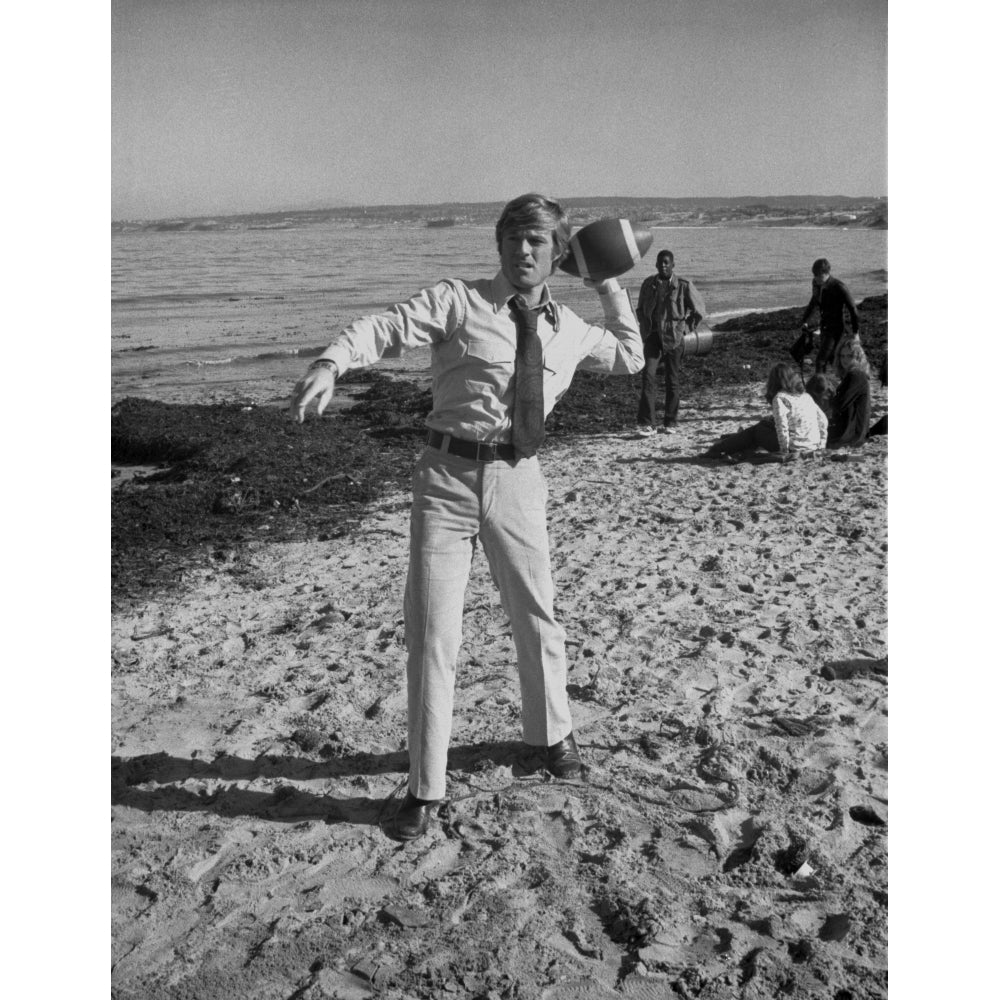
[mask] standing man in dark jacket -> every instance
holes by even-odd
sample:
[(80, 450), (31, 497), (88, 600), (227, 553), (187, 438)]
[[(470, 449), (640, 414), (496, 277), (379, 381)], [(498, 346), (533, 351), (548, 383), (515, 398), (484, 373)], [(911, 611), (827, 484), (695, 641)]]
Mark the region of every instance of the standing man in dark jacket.
[(666, 433), (676, 433), (680, 398), (680, 365), (685, 334), (695, 329), (707, 312), (704, 300), (691, 281), (674, 274), (674, 254), (669, 250), (661, 250), (657, 256), (657, 274), (649, 276), (641, 286), (636, 313), (643, 342), (645, 365), (642, 375), (642, 386), (637, 419), (639, 435), (650, 436), (655, 434), (655, 379), (661, 356), (665, 366), (665, 393), (664, 428)]
[(821, 337), (815, 365), (815, 373), (824, 373), (833, 361), (838, 343), (845, 334), (844, 309), (848, 311), (853, 335), (857, 337), (859, 330), (859, 315), (851, 293), (843, 282), (831, 276), (831, 264), (826, 258), (819, 258), (812, 265), (813, 281), (813, 294), (802, 316), (802, 330), (808, 330), (808, 319), (815, 309), (819, 308)]

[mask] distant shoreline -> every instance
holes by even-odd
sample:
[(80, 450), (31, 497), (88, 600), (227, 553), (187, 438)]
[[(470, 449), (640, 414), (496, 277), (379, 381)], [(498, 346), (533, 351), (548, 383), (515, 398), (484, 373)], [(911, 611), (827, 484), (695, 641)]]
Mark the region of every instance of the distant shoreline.
[[(813, 196), (778, 196), (763, 198), (651, 198), (563, 199), (575, 226), (603, 217), (626, 218), (648, 227), (722, 228), (733, 227), (805, 226), (888, 229), (888, 199), (884, 197)], [(112, 231), (192, 232), (256, 229), (287, 229), (332, 222), (360, 225), (414, 225), (424, 227), (444, 219), (457, 226), (494, 225), (502, 203), (447, 203), (434, 205), (394, 205), (337, 207), (318, 209), (189, 216), (139, 220), (112, 220)]]

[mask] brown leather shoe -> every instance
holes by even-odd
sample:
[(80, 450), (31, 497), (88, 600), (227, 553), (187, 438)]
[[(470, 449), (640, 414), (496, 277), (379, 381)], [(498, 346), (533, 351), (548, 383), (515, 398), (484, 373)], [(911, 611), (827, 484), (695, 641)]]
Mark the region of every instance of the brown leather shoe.
[(554, 777), (562, 779), (577, 779), (583, 777), (583, 767), (579, 752), (573, 735), (571, 732), (566, 738), (546, 750), (546, 768)]
[(417, 798), (408, 791), (389, 827), (390, 834), (400, 840), (407, 841), (414, 840), (424, 835), (427, 831), (432, 810), (438, 804), (438, 800), (425, 800)]

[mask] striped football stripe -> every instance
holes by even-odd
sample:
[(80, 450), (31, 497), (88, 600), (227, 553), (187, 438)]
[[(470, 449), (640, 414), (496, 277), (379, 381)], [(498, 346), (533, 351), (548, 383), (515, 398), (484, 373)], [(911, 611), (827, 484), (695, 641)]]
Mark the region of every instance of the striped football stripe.
[(623, 238), (628, 248), (633, 263), (638, 263), (641, 257), (641, 254), (635, 241), (634, 233), (630, 222), (625, 219), (619, 219)]

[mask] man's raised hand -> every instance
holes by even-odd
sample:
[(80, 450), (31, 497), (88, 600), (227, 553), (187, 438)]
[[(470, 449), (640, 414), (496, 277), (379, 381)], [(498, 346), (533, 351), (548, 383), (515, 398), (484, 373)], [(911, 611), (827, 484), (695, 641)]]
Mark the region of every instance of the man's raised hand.
[(615, 277), (600, 281), (596, 281), (591, 279), (584, 279), (583, 282), (586, 287), (597, 290), (600, 295), (610, 295), (622, 289)]

